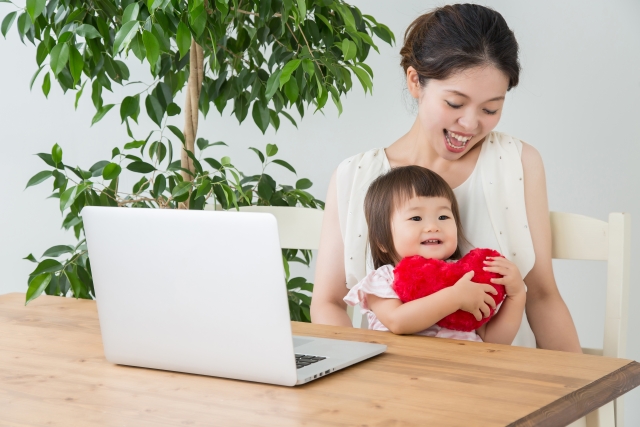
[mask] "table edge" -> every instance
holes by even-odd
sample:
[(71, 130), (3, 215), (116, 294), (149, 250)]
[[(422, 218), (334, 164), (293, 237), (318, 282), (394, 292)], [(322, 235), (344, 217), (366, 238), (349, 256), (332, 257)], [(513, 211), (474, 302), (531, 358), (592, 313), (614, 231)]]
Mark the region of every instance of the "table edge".
[(581, 418), (596, 409), (617, 398), (640, 385), (640, 363), (633, 361), (632, 362), (605, 376), (555, 401), (508, 425), (507, 427), (551, 427), (561, 425), (567, 425)]

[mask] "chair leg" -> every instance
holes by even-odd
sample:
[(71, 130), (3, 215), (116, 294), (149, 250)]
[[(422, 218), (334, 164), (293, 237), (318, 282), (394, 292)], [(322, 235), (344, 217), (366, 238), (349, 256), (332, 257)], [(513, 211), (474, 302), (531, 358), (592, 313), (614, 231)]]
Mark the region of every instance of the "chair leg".
[(614, 402), (612, 401), (594, 411), (590, 413), (586, 416), (586, 427), (616, 427), (614, 406)]

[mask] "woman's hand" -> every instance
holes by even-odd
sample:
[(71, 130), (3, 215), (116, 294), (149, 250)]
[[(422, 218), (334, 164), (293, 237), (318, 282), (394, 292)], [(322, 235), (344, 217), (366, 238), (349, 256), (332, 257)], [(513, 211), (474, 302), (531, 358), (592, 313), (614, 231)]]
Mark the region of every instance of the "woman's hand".
[(488, 257), (484, 262), (485, 265), (484, 270), (502, 275), (502, 278), (492, 278), (491, 283), (499, 285), (504, 285), (507, 296), (511, 299), (526, 295), (524, 282), (522, 278), (519, 270), (515, 264), (503, 257)]
[(470, 280), (474, 277), (474, 272), (470, 271), (457, 281), (452, 288), (459, 303), (459, 309), (466, 311), (474, 315), (475, 319), (479, 321), (489, 316), (491, 308), (495, 310), (496, 304), (494, 300), (489, 294), (497, 295), (497, 291), (491, 285), (473, 282)]

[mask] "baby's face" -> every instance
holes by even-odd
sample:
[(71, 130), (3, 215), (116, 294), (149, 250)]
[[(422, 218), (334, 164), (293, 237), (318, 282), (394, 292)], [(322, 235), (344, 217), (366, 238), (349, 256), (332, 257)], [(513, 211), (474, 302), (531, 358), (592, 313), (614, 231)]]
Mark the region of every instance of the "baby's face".
[(394, 213), (391, 221), (393, 241), (397, 252), (401, 258), (417, 255), (427, 258), (431, 258), (443, 260), (448, 258), (455, 252), (457, 245), (457, 227), (452, 213), (450, 200), (442, 197), (414, 197), (399, 206)]

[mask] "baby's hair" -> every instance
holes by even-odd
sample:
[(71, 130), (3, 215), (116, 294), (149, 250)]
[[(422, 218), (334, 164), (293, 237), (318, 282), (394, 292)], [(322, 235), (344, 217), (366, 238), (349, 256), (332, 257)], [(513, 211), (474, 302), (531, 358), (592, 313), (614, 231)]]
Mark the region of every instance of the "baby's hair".
[(443, 178), (436, 173), (423, 167), (413, 165), (394, 168), (374, 180), (371, 184), (365, 197), (364, 208), (368, 229), (368, 238), (375, 269), (388, 264), (394, 265), (401, 260), (393, 243), (391, 221), (394, 211), (399, 205), (413, 197), (442, 197), (448, 199), (451, 203), (451, 209), (457, 227), (458, 243), (456, 250), (450, 258), (458, 260), (461, 256), (460, 244), (467, 241), (463, 234), (457, 202), (453, 191)]

